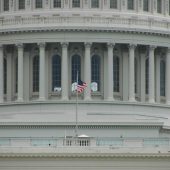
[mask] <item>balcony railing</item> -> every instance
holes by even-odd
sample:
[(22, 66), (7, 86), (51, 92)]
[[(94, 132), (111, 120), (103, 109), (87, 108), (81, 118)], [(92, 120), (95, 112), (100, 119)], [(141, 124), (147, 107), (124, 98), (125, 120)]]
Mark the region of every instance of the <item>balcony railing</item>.
[(67, 17), (53, 16), (49, 16), (47, 17), (30, 17), (26, 18), (19, 17), (15, 18), (1, 18), (0, 21), (0, 30), (3, 31), (25, 30), (38, 29), (42, 29), (44, 30), (48, 28), (49, 29), (95, 29), (106, 30), (120, 28), (129, 30), (133, 29), (134, 30), (139, 29), (145, 31), (150, 31), (155, 30), (159, 32), (160, 34), (161, 30), (164, 33), (170, 33), (170, 22), (165, 20), (164, 21), (160, 20), (150, 19), (126, 18), (118, 17), (107, 18), (101, 17)]
[(40, 138), (35, 137), (15, 138), (1, 137), (0, 140), (0, 148), (5, 147), (10, 147), (8, 148), (15, 147), (42, 147), (46, 148), (49, 147), (56, 147), (54, 148), (61, 147), (96, 147), (100, 148), (101, 147), (130, 148), (146, 148), (161, 147), (170, 148), (170, 138), (122, 138), (102, 137), (95, 138), (91, 137), (66, 137), (56, 138), (58, 137), (44, 138), (46, 137)]

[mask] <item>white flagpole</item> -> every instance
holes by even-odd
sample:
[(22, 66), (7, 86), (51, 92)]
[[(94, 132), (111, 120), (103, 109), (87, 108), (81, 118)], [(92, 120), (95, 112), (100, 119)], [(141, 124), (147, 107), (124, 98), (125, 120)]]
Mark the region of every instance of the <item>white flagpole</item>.
[[(75, 134), (76, 138), (78, 135), (78, 89), (77, 91), (78, 86), (76, 89), (76, 121)], [(76, 79), (77, 83), (77, 87), (78, 85), (78, 70), (77, 73), (77, 77)]]

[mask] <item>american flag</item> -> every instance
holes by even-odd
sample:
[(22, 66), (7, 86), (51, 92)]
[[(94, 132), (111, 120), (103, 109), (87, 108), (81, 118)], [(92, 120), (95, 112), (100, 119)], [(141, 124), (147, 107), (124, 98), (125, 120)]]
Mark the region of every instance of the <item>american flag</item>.
[(83, 92), (83, 90), (87, 87), (87, 83), (84, 82), (79, 79), (77, 85), (77, 92), (79, 93)]

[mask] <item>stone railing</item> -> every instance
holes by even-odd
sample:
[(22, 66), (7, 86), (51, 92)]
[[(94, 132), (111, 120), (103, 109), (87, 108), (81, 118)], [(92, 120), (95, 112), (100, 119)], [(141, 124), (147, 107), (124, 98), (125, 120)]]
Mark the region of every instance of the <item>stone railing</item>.
[(117, 148), (161, 148), (159, 147), (165, 148), (169, 148), (170, 150), (170, 138), (124, 138), (100, 137), (96, 138), (90, 137), (65, 137), (61, 138), (53, 137), (49, 138), (45, 137), (41, 137), (17, 138), (18, 137), (12, 138), (4, 137), (0, 137), (0, 148), (6, 147), (4, 148), (19, 147), (44, 147), (42, 148), (53, 147), (57, 148), (64, 147), (91, 147), (98, 148), (102, 147), (111, 149), (116, 147)]
[(114, 17), (110, 18), (98, 17), (64, 17), (54, 16), (44, 17), (40, 17), (36, 16), (38, 17), (30, 17), (26, 18), (18, 17), (8, 19), (2, 18), (0, 20), (0, 31), (3, 32), (18, 31), (39, 30), (57, 30), (55, 29), (61, 30), (70, 29), (91, 30), (118, 30), (146, 32), (157, 33), (170, 34), (170, 21), (168, 20), (164, 20), (148, 19), (130, 18)]

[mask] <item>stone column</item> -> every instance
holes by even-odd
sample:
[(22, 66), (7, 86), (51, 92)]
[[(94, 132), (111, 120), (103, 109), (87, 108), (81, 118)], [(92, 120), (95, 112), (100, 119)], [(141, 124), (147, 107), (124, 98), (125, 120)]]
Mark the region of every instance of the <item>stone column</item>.
[(46, 99), (45, 95), (46, 97), (46, 92), (45, 83), (46, 85), (45, 78), (45, 43), (41, 43), (39, 44), (40, 54), (40, 63), (39, 78), (39, 100), (43, 101)]
[(84, 67), (84, 81), (87, 83), (87, 87), (85, 89), (84, 98), (86, 101), (91, 100), (91, 57), (90, 52), (92, 43), (85, 43), (85, 52)]
[(18, 96), (17, 100), (20, 102), (24, 101), (23, 100), (23, 88), (24, 90), (23, 85), (23, 70), (24, 72), (23, 65), (23, 55), (24, 51), (23, 44), (17, 44), (18, 52)]
[(4, 67), (3, 62), (4, 64), (3, 53), (3, 45), (0, 45), (0, 103), (3, 103), (4, 101)]
[(114, 45), (113, 43), (109, 43), (107, 44), (108, 50), (107, 67), (106, 65), (107, 69), (107, 100), (112, 101), (114, 100), (113, 93), (114, 85), (113, 80), (114, 82), (113, 75), (113, 51)]
[(154, 46), (150, 46), (149, 49), (149, 103), (154, 103), (155, 101), (155, 62), (154, 51), (156, 47)]
[(62, 71), (61, 75), (62, 79), (61, 77), (62, 81), (61, 79), (62, 96), (62, 100), (68, 100), (68, 43), (61, 43), (62, 47), (62, 68), (61, 66)]
[(141, 52), (140, 59), (140, 66), (141, 64), (140, 68), (141, 66), (140, 70), (141, 68), (140, 73), (140, 94), (141, 102), (145, 102), (145, 90), (146, 92), (145, 87), (145, 71), (146, 67), (145, 69), (146, 58), (146, 54), (143, 52)]
[(165, 89), (166, 95), (166, 104), (170, 105), (170, 46), (167, 50), (166, 61), (166, 91)]
[(135, 72), (134, 68), (135, 70), (134, 66), (135, 52), (135, 47), (137, 47), (133, 44), (130, 44), (129, 47), (129, 101), (133, 101), (131, 102), (135, 101)]

